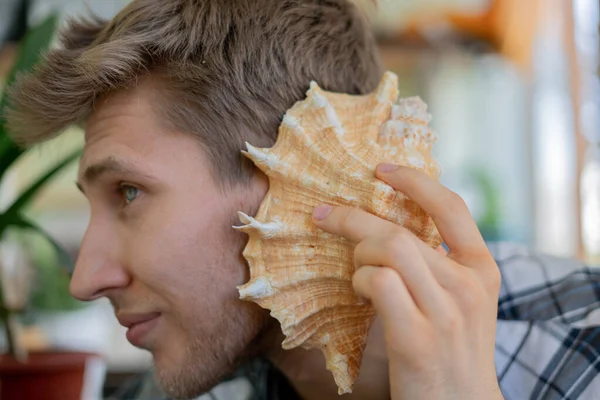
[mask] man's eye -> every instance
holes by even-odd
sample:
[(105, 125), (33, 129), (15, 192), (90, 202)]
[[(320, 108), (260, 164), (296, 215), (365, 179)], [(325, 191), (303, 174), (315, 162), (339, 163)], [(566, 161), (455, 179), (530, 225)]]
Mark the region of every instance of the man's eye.
[(120, 186), (120, 191), (127, 205), (128, 204), (129, 204), (135, 200), (140, 194), (140, 190), (138, 188), (131, 186), (127, 185), (124, 185)]

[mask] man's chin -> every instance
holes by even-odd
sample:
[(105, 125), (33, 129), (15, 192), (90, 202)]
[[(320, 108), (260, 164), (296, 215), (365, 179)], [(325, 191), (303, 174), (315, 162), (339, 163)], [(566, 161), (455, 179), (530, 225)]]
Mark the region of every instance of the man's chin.
[(206, 364), (198, 361), (199, 360), (215, 359), (213, 355), (208, 354), (204, 356), (189, 357), (189, 356), (178, 359), (172, 358), (162, 360), (161, 355), (153, 355), (154, 361), (154, 379), (157, 385), (169, 398), (178, 399), (193, 399), (209, 391), (218, 384), (236, 368), (232, 365), (214, 365), (209, 369)]
[[(266, 340), (271, 329), (271, 320), (262, 310), (257, 311), (248, 307), (252, 312), (243, 313), (239, 310), (234, 310), (229, 313), (231, 319), (238, 323), (225, 324), (212, 332), (207, 332), (199, 327), (188, 327), (185, 331), (194, 333), (193, 338), (189, 339), (184, 335), (177, 336), (175, 332), (166, 332), (159, 341), (154, 341), (151, 350), (154, 361), (154, 373), (155, 381), (165, 394), (175, 399), (192, 399), (209, 391), (249, 360), (265, 352), (265, 347), (272, 346), (272, 342)], [(237, 324), (241, 325), (242, 329), (234, 328)], [(227, 332), (227, 334), (217, 333), (213, 332)]]
[(181, 371), (165, 371), (155, 367), (154, 374), (154, 379), (156, 384), (169, 398), (186, 400), (196, 398), (210, 390), (210, 389), (219, 382), (203, 382), (194, 377), (191, 372), (187, 374)]

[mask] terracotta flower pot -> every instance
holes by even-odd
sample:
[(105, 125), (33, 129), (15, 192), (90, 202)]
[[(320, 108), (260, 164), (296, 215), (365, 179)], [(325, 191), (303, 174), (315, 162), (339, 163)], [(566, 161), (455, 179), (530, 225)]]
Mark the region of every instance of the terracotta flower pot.
[(90, 353), (70, 352), (64, 352), (42, 352), (30, 353), (26, 363), (20, 363), (7, 354), (0, 355), (0, 400), (14, 400), (18, 399), (37, 400), (81, 400), (84, 387), (84, 378), (87, 361), (98, 356)]

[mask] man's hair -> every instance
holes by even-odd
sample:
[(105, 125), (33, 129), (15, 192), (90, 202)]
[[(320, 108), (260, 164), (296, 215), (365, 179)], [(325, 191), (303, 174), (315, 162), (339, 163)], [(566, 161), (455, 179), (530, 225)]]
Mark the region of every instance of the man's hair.
[(270, 146), (275, 142), (279, 124), (286, 110), (304, 97), (312, 79), (326, 90), (363, 95), (376, 87), (383, 72), (374, 37), (366, 19), (356, 6), (347, 0), (134, 0), (109, 22), (94, 17), (70, 21), (60, 35), (62, 46), (49, 52), (42, 63), (31, 74), (20, 76), (10, 93), (11, 108), (7, 114), (10, 131), (20, 143), (31, 144), (51, 138), (71, 124), (84, 124), (100, 96), (134, 87), (147, 74), (158, 89), (152, 102), (160, 121), (166, 128), (196, 135), (207, 153), (216, 176), (229, 183), (247, 181), (252, 167), (240, 154), (246, 140), (257, 146)]

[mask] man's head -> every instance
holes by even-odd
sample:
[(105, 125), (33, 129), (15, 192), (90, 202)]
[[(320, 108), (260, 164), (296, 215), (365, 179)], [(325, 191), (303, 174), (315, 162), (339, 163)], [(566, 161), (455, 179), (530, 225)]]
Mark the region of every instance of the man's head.
[(266, 179), (239, 155), (245, 140), (257, 146), (271, 146), (276, 140), (278, 126), (286, 110), (303, 97), (312, 79), (326, 90), (359, 94), (375, 89), (382, 72), (373, 37), (359, 12), (347, 0), (169, 0), (135, 0), (111, 21), (73, 21), (62, 34), (63, 48), (52, 51), (37, 71), (20, 79), (11, 94), (9, 125), (22, 142), (35, 143), (51, 137), (73, 122), (85, 125), (86, 143), (80, 166), (80, 185), (91, 205), (91, 216), (71, 284), (72, 295), (84, 300), (109, 297), (122, 324), (134, 325), (127, 334), (132, 342), (152, 352), (159, 381), (173, 397), (191, 397), (210, 387), (244, 359), (266, 350), (260, 343), (271, 321), (266, 311), (238, 299), (236, 285), (246, 282), (249, 274), (241, 254), (246, 237), (232, 229), (237, 209), (253, 215), (268, 187)]

